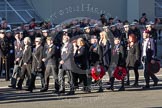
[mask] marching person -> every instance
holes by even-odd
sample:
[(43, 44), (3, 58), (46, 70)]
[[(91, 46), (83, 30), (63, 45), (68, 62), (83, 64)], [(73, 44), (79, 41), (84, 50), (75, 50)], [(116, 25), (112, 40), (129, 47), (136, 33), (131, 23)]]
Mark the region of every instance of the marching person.
[(96, 65), (97, 62), (99, 62), (99, 46), (97, 36), (93, 35), (95, 36), (91, 36), (91, 45), (89, 49), (89, 58), (90, 66), (92, 66)]
[(58, 78), (58, 76), (56, 64), (56, 53), (57, 55), (56, 50), (56, 46), (54, 45), (54, 41), (52, 37), (47, 37), (47, 39), (46, 39), (48, 47), (46, 53), (46, 57), (41, 60), (45, 63), (46, 68), (45, 71), (45, 84), (44, 88), (41, 89), (40, 92), (46, 92), (48, 90), (49, 84), (49, 78), (51, 72), (53, 75), (55, 88), (56, 89), (52, 92), (57, 93), (59, 89)]
[(134, 70), (135, 77), (135, 81), (133, 85), (134, 86), (138, 86), (139, 75), (138, 71), (138, 67), (140, 63), (140, 45), (135, 35), (136, 34), (130, 34), (128, 38), (129, 39), (128, 42), (128, 54), (126, 60), (126, 66), (128, 70), (127, 77), (127, 83), (125, 84), (129, 85), (130, 84), (129, 77), (129, 70), (132, 69)]
[(36, 37), (35, 40), (35, 45), (36, 45), (33, 51), (32, 56), (32, 69), (31, 78), (28, 89), (26, 90), (32, 92), (35, 86), (35, 80), (37, 75), (39, 75), (41, 79), (41, 84), (42, 86), (40, 87), (44, 88), (44, 84), (45, 86), (44, 81), (45, 83), (44, 78), (44, 72), (45, 68), (43, 60), (42, 62), (43, 56), (43, 52), (44, 50), (42, 45), (42, 41), (41, 37)]
[(9, 66), (9, 53), (10, 49), (9, 42), (5, 34), (5, 30), (0, 30), (0, 75), (3, 69), (5, 70), (5, 80), (8, 81), (9, 81), (10, 77), (9, 76), (10, 73), (9, 72), (10, 67)]
[[(155, 56), (157, 56), (157, 44), (158, 36), (157, 31), (153, 24), (150, 24), (146, 25), (146, 28), (149, 32), (150, 36), (148, 36), (154, 40), (155, 48)], [(153, 27), (154, 27), (154, 28), (153, 29)]]
[[(111, 46), (109, 40), (109, 39), (106, 32), (104, 31), (100, 32), (99, 49), (99, 55), (101, 64), (104, 66), (106, 72), (107, 70), (108, 72), (109, 64), (110, 66), (110, 61), (111, 57), (110, 59), (111, 55)], [(111, 73), (107, 73), (109, 74), (109, 79), (111, 77)]]
[(21, 59), (23, 51), (23, 42), (19, 33), (16, 33), (15, 35), (15, 39), (16, 39), (14, 43), (14, 49), (15, 55), (14, 66), (13, 73), (11, 79), (11, 85), (8, 85), (8, 87), (16, 88), (17, 79), (20, 75), (21, 67), (20, 68), (21, 63)]
[[(86, 46), (85, 42), (83, 38), (78, 38), (77, 41), (77, 45), (78, 47), (74, 56), (76, 64), (81, 70), (87, 70), (88, 68), (88, 50)], [(83, 86), (83, 91), (87, 93), (91, 91), (90, 90), (87, 84), (87, 74), (80, 73), (79, 75), (80, 79), (83, 81), (84, 88)], [(76, 79), (75, 83), (77, 81), (78, 80), (74, 77), (74, 79)]]
[(72, 62), (74, 62), (73, 53), (73, 45), (71, 44), (69, 39), (70, 39), (69, 35), (68, 34), (64, 34), (62, 39), (63, 45), (61, 51), (61, 59), (59, 69), (59, 73), (58, 75), (60, 88), (59, 89), (59, 94), (61, 94), (65, 93), (65, 92), (64, 75), (65, 71), (68, 77), (68, 81), (70, 86), (70, 91), (66, 94), (69, 95), (74, 95), (75, 93), (74, 89), (73, 74), (72, 75), (73, 67)]
[(154, 58), (155, 56), (155, 44), (153, 39), (151, 38), (150, 37), (150, 32), (148, 30), (144, 30), (146, 31), (143, 31), (143, 47), (142, 56), (142, 60), (144, 68), (144, 76), (146, 84), (143, 88), (144, 89), (149, 89), (150, 87), (150, 83), (149, 85), (150, 81), (150, 77), (151, 77), (154, 83), (153, 86), (157, 86), (159, 79), (151, 72), (149, 72), (148, 68), (148, 64), (150, 63), (154, 64), (155, 62)]
[(25, 45), (23, 50), (22, 59), (21, 57), (22, 61), (21, 70), (21, 75), (17, 85), (18, 87), (16, 88), (21, 90), (22, 89), (22, 85), (26, 74), (28, 78), (28, 81), (30, 81), (31, 77), (31, 70), (32, 56), (32, 49), (30, 45), (31, 43), (31, 41), (29, 37), (25, 37), (24, 40), (24, 45)]
[[(96, 36), (92, 36), (91, 39), (91, 45), (89, 49), (89, 55), (90, 65), (93, 69), (95, 66), (97, 70), (98, 68), (96, 67), (99, 67), (100, 72), (102, 69), (100, 69), (101, 65), (100, 67), (99, 60), (99, 47), (98, 40)], [(102, 84), (102, 80), (100, 79), (99, 81), (95, 80), (94, 83), (98, 83), (99, 87), (98, 93), (99, 92), (103, 92)]]
[[(119, 67), (119, 69), (125, 68), (125, 58), (124, 54), (125, 56), (123, 46), (121, 45), (120, 40), (119, 38), (114, 38), (114, 48), (113, 46), (111, 53), (112, 51), (111, 55), (112, 53), (111, 57), (111, 61), (109, 70), (111, 73), (110, 81), (111, 83), (110, 87), (106, 89), (112, 89), (110, 90), (114, 91), (114, 82), (115, 78), (114, 75), (114, 71), (116, 67)], [(118, 91), (124, 91), (125, 90), (124, 85), (124, 78), (121, 82), (122, 85)]]

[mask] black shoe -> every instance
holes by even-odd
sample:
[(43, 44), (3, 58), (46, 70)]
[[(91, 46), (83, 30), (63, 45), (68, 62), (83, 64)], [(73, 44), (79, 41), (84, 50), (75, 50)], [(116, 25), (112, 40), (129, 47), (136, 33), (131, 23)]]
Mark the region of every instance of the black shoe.
[(103, 92), (103, 89), (102, 88), (98, 88), (100, 89), (96, 92)]
[(127, 86), (131, 85), (130, 84), (130, 82), (128, 81), (124, 84)]
[(86, 93), (91, 93), (91, 89), (86, 87), (87, 88), (84, 88), (83, 92)]
[(63, 91), (59, 91), (59, 93), (65, 93), (65, 90), (61, 90)]
[(77, 89), (79, 89), (79, 86), (74, 86), (75, 91)]
[(110, 85), (111, 84), (110, 80), (108, 83), (107, 81), (107, 85)]
[(117, 91), (125, 91), (125, 89), (126, 88), (122, 87)]
[(90, 83), (95, 84), (96, 84), (97, 81), (95, 80)]
[(52, 93), (54, 94), (58, 94), (60, 92), (57, 90), (53, 90)]
[(16, 88), (16, 86), (12, 85), (8, 85), (8, 87), (12, 88)]
[(59, 93), (65, 93), (65, 88), (60, 88), (59, 91)]
[(114, 91), (114, 87), (110, 86), (110, 87), (105, 88), (108, 90)]
[(63, 91), (59, 91), (58, 94), (60, 96), (66, 95), (65, 94), (65, 90), (61, 90)]
[(82, 92), (87, 93), (91, 93), (91, 90), (85, 90)]
[(26, 88), (26, 91), (30, 91), (31, 94), (33, 91), (33, 90), (28, 88), (27, 90)]
[(10, 81), (10, 79), (5, 79), (6, 81)]
[(47, 88), (43, 88), (39, 91), (41, 92), (45, 92), (49, 89)]
[(16, 87), (17, 90), (22, 90), (22, 87)]
[(149, 85), (145, 85), (143, 88), (144, 90), (145, 88), (145, 90), (150, 88), (150, 86)]
[(158, 80), (154, 82), (153, 86), (157, 86), (158, 85), (158, 81), (160, 80)]
[(139, 83), (135, 83), (131, 86), (136, 87), (140, 86), (137, 84)]
[(36, 89), (36, 86), (34, 86), (33, 89)]
[(24, 85), (24, 88), (28, 88), (30, 87), (26, 85), (25, 87)]
[(76, 93), (74, 91), (70, 91), (65, 95), (74, 95)]

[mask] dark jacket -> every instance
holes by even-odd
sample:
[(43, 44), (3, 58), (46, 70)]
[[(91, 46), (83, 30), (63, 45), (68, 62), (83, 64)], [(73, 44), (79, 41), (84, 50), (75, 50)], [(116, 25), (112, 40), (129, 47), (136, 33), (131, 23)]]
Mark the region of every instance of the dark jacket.
[(44, 63), (42, 62), (43, 56), (43, 47), (41, 46), (40, 45), (37, 49), (35, 48), (32, 54), (32, 59), (33, 57), (32, 62), (32, 71), (42, 71), (44, 68)]
[(134, 44), (132, 47), (129, 47), (128, 53), (126, 61), (126, 66), (129, 67), (138, 67), (140, 59), (140, 44), (137, 42), (135, 43)]
[[(15, 49), (14, 47), (15, 60), (18, 58), (22, 58), (23, 52), (23, 42), (21, 40), (19, 44), (16, 40), (14, 43)], [(13, 62), (17, 65), (19, 65), (19, 62), (21, 61), (15, 61)]]
[(149, 40), (147, 44), (146, 51), (146, 57), (148, 62), (152, 62), (151, 61), (155, 56), (155, 44), (153, 39), (151, 38), (149, 38)]
[(8, 55), (9, 53), (10, 47), (9, 46), (9, 42), (7, 38), (5, 37), (2, 39), (0, 39), (0, 57), (3, 57)]
[[(98, 61), (99, 63), (99, 45), (97, 44), (92, 44), (89, 49), (89, 57), (90, 65), (92, 66), (96, 64)], [(94, 51), (94, 49), (95, 49), (95, 50)]]
[(154, 39), (155, 40), (157, 40), (158, 37), (157, 30), (153, 28), (152, 29), (150, 32), (150, 37)]
[(61, 55), (61, 60), (65, 61), (63, 62), (65, 63), (60, 66), (60, 67), (65, 70), (73, 70), (72, 62), (74, 62), (73, 57), (73, 45), (70, 43), (68, 43), (66, 47), (67, 49), (67, 51), (62, 52)]
[(99, 52), (100, 60), (104, 66), (109, 66), (110, 62), (109, 56), (110, 58), (110, 52), (109, 54), (110, 50), (111, 52), (110, 45), (109, 41), (107, 41), (106, 45), (100, 44), (99, 47), (100, 45), (99, 49), (100, 47)]
[(80, 69), (86, 70), (88, 66), (87, 67), (88, 63), (88, 59), (87, 50), (85, 46), (82, 46), (81, 48), (77, 50), (75, 56), (74, 55), (75, 61), (77, 65)]
[(111, 54), (111, 64), (116, 64), (118, 66), (125, 67), (125, 55), (124, 51), (125, 53), (123, 46), (119, 44), (119, 45), (116, 46), (115, 44), (111, 52), (112, 56)]
[(23, 63), (31, 64), (32, 62), (32, 49), (30, 45), (29, 47), (28, 45), (27, 50), (23, 51), (22, 59)]
[(55, 59), (56, 55), (56, 49), (55, 45), (50, 46), (52, 47), (48, 47), (46, 52), (47, 52), (45, 60), (46, 65), (52, 65), (56, 66), (56, 57)]

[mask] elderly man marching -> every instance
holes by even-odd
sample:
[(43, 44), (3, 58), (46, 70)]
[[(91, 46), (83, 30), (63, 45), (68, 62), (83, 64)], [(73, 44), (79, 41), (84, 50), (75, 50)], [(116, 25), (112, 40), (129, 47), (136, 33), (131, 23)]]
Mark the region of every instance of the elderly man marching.
[(58, 75), (60, 87), (59, 92), (61, 94), (65, 93), (65, 89), (64, 78), (64, 72), (66, 72), (66, 74), (67, 74), (70, 87), (70, 91), (66, 94), (69, 95), (74, 95), (74, 89), (73, 76), (72, 72), (73, 68), (73, 66), (72, 62), (74, 62), (73, 57), (73, 46), (70, 42), (69, 39), (71, 38), (67, 35), (69, 34), (64, 34), (62, 39), (63, 45), (62, 49), (61, 50), (61, 59), (59, 69), (59, 73)]
[(39, 75), (41, 79), (41, 84), (43, 89), (44, 85), (44, 71), (45, 67), (43, 61), (42, 62), (43, 56), (43, 46), (40, 44), (42, 44), (42, 40), (41, 37), (36, 37), (35, 40), (35, 44), (36, 46), (33, 51), (32, 56), (33, 60), (32, 58), (32, 65), (31, 78), (28, 89), (26, 90), (32, 92), (35, 86), (35, 84), (36, 76)]

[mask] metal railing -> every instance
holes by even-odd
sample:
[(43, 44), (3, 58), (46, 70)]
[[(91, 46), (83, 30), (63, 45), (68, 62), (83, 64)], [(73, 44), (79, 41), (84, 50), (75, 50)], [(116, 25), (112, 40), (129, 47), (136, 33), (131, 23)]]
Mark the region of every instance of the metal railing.
[[(36, 18), (36, 21), (39, 22), (40, 22), (41, 18), (38, 18), (40, 17), (36, 14), (34, 9), (27, 4), (28, 3), (23, 2), (23, 5), (21, 2), (23, 1), (14, 1), (14, 2), (7, 0), (3, 0), (1, 1), (0, 2), (1, 7), (0, 12), (0, 17), (3, 17), (1, 18), (5, 17), (8, 21), (9, 24), (13, 24), (28, 23), (32, 18)], [(21, 3), (16, 3), (19, 2)]]
[(14, 10), (16, 9), (6, 0), (5, 1), (6, 3), (17, 15), (24, 23), (28, 23), (27, 22), (17, 11), (18, 10)]

